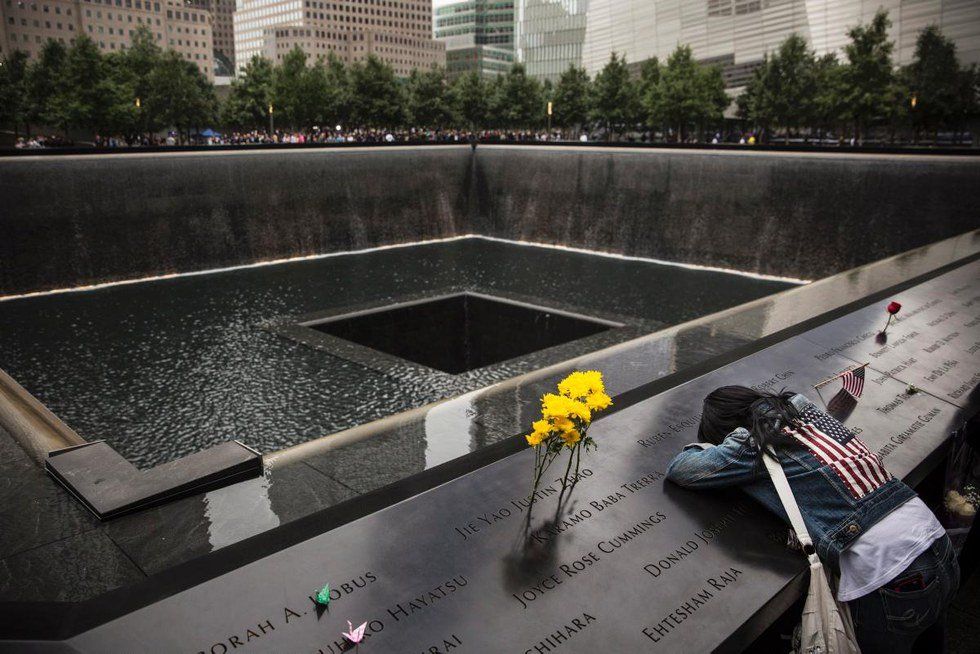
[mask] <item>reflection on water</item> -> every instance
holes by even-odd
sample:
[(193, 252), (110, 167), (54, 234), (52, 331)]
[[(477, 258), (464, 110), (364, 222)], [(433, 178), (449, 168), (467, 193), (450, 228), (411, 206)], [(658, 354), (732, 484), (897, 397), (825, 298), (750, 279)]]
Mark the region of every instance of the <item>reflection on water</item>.
[[(208, 540), (214, 550), (234, 543), (256, 534), (279, 526), (280, 519), (273, 509), (269, 493), (271, 483), (269, 470), (265, 474), (255, 479), (209, 492), (204, 495), (205, 515), (208, 522)], [(243, 489), (242, 483), (252, 484), (253, 488)]]
[[(112, 287), (98, 290), (0, 302), (0, 365), (87, 439), (104, 438), (134, 463), (145, 468), (235, 437), (261, 451), (271, 451), (484, 386), (497, 378), (477, 372), (465, 385), (439, 384), (425, 377), (397, 378), (272, 334), (260, 326), (272, 320), (358, 304), (394, 300), (405, 295), (452, 290), (475, 290), (540, 298), (542, 304), (570, 303), (587, 310), (673, 324), (784, 289), (788, 284), (727, 274), (477, 240), (468, 240)], [(469, 409), (463, 403), (440, 410), (431, 420), (455, 420)], [(454, 445), (442, 444), (426, 452), (426, 457), (441, 460), (459, 453)]]
[[(472, 426), (473, 406), (470, 393), (454, 400), (437, 405), (425, 414), (425, 434), (465, 434)], [(467, 454), (475, 449), (468, 438), (426, 438), (425, 467), (427, 469)]]

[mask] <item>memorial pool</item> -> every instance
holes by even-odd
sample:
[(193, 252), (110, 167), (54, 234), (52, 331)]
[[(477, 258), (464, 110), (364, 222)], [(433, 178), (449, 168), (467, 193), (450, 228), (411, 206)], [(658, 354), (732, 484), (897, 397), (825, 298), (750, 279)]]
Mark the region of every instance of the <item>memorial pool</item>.
[[(234, 438), (266, 453), (471, 390), (788, 288), (792, 282), (476, 238), (462, 239), (129, 284), (0, 302), (0, 360), (4, 369), (87, 440), (104, 439), (136, 465), (146, 468)], [(332, 314), (463, 292), (474, 292), (623, 325), (457, 375), (332, 341), (316, 340), (298, 323)]]

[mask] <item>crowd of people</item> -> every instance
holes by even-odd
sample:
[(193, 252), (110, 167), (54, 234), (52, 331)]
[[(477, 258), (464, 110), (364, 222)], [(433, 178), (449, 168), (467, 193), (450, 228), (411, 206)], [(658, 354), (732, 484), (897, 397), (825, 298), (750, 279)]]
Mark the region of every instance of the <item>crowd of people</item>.
[(70, 147), (75, 145), (73, 141), (57, 135), (33, 135), (35, 136), (19, 137), (15, 143), (15, 147), (19, 149), (35, 149), (61, 147)]
[[(187, 145), (325, 144), (355, 143), (370, 144), (395, 143), (556, 142), (618, 141), (644, 143), (660, 140), (650, 133), (633, 133), (621, 135), (610, 135), (602, 131), (574, 133), (552, 130), (533, 131), (525, 130), (481, 130), (477, 131), (417, 129), (397, 130), (373, 129), (314, 129), (310, 131), (277, 130), (273, 131), (258, 130), (218, 133), (211, 130), (186, 135), (170, 132), (164, 135), (110, 136), (96, 135), (92, 141), (77, 143), (60, 136), (23, 136), (16, 139), (15, 148), (22, 149), (69, 147), (93, 147), (107, 149), (142, 147), (159, 147)], [(693, 135), (683, 140), (684, 143), (725, 143), (751, 145), (756, 144), (756, 136), (751, 133), (734, 132), (723, 135), (719, 132), (700, 139)]]

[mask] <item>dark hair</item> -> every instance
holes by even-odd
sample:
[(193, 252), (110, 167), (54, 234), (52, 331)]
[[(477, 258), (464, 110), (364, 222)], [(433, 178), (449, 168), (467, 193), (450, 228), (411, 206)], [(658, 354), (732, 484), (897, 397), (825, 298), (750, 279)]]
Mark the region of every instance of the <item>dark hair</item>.
[(756, 444), (759, 458), (766, 449), (790, 442), (789, 437), (782, 431), (784, 427), (796, 424), (800, 421), (800, 413), (789, 400), (795, 394), (784, 389), (777, 394), (757, 391), (743, 386), (724, 386), (713, 391), (705, 397), (698, 436), (700, 441), (719, 444), (733, 431), (739, 427), (748, 429)]

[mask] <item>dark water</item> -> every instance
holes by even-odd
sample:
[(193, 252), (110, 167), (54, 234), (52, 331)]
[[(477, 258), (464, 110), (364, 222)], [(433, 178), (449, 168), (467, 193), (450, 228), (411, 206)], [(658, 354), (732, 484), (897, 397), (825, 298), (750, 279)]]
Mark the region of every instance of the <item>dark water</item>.
[(272, 320), (360, 304), (393, 301), (412, 295), (469, 290), (533, 299), (542, 305), (631, 318), (643, 325), (674, 324), (784, 289), (788, 284), (720, 273), (479, 240), (464, 240), (112, 287), (99, 290), (0, 302), (0, 365), (86, 439), (105, 439), (138, 466), (151, 466), (234, 437), (262, 451), (275, 450), (470, 390), (526, 370), (519, 362), (454, 380), (389, 375), (285, 338), (262, 328)]

